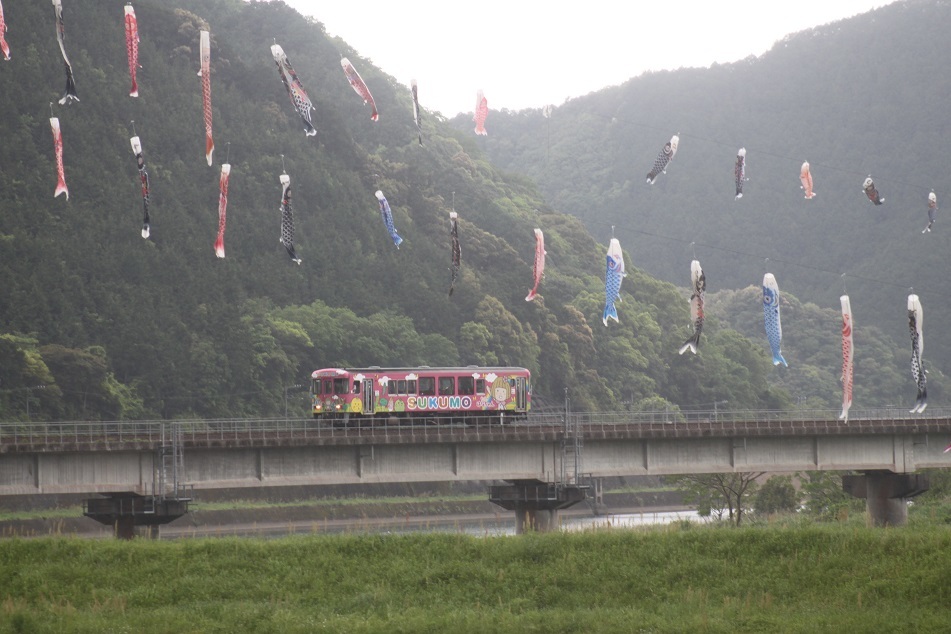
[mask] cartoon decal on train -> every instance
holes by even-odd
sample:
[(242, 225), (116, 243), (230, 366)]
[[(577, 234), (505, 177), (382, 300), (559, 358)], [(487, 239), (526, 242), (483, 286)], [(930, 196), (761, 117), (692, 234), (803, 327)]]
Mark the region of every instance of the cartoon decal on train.
[(503, 423), (526, 418), (531, 406), (530, 372), (519, 367), (420, 367), (412, 368), (327, 368), (314, 371), (311, 376), (312, 405), (314, 418), (341, 424), (398, 424), (402, 422), (465, 423)]

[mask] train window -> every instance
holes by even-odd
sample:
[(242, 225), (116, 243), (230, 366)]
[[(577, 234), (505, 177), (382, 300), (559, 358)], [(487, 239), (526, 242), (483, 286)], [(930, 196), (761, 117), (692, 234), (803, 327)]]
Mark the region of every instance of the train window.
[(475, 382), (474, 378), (470, 376), (460, 376), (458, 379), (458, 391), (459, 395), (473, 395)]
[(359, 394), (361, 390), (361, 382), (358, 380), (354, 380), (353, 383), (352, 393), (355, 394)]
[(332, 381), (331, 379), (323, 379), (323, 387), (322, 394), (329, 395), (333, 394)]
[(455, 382), (453, 377), (439, 377), (439, 395), (444, 396), (450, 396), (455, 394)]
[[(407, 394), (407, 380), (399, 380), (398, 383), (397, 394)], [(414, 386), (413, 392), (415, 392), (415, 388)]]
[(406, 380), (406, 389), (405, 394), (417, 394), (417, 384), (416, 380)]
[(312, 381), (311, 393), (317, 395), (321, 394), (321, 383), (319, 379), (316, 379)]
[(338, 395), (347, 394), (349, 381), (345, 378), (337, 378), (333, 380), (333, 393)]
[(389, 380), (387, 386), (387, 390), (389, 395), (397, 394), (397, 380)]
[(419, 395), (428, 396), (435, 396), (436, 394), (435, 377), (419, 377), (418, 381), (419, 389)]
[(485, 379), (476, 379), (476, 394), (485, 394), (486, 390), (486, 384)]

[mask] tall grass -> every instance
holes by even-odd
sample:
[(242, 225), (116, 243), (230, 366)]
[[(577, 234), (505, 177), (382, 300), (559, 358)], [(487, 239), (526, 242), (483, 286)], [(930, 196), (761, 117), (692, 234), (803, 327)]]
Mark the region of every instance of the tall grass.
[(444, 534), (304, 536), (267, 541), (228, 538), (157, 542), (107, 542), (65, 538), (13, 539), (0, 542), (0, 631), (261, 632), (483, 632), (487, 631), (570, 632), (704, 631), (708, 632), (817, 631), (948, 631), (951, 620), (951, 532), (935, 524), (884, 530), (857, 526), (755, 527), (735, 529), (680, 524), (661, 529), (587, 532), (488, 538)]

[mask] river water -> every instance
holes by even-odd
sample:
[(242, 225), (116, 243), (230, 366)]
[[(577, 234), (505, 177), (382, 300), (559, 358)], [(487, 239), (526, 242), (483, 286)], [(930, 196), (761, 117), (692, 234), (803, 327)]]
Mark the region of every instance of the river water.
[[(194, 537), (237, 536), (275, 538), (297, 534), (397, 534), (420, 533), (459, 533), (477, 536), (498, 536), (515, 535), (515, 513), (501, 512), (492, 515), (466, 515), (393, 518), (369, 518), (361, 520), (332, 520), (280, 522), (260, 522), (222, 526), (163, 526), (159, 534), (161, 539), (176, 539)], [(650, 511), (597, 515), (562, 513), (560, 525), (562, 531), (579, 532), (594, 530), (634, 529), (639, 527), (662, 525), (680, 521), (704, 522), (694, 510), (657, 510)]]

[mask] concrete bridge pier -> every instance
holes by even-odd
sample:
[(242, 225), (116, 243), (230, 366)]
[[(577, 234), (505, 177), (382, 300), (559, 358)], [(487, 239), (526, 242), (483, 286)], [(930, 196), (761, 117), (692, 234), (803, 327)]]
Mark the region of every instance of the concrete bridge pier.
[(130, 492), (104, 494), (105, 497), (83, 500), (84, 515), (103, 524), (113, 526), (115, 538), (126, 540), (130, 540), (138, 536), (156, 540), (159, 535), (159, 526), (170, 522), (187, 513), (190, 498), (168, 498), (157, 496), (145, 496)]
[(587, 487), (554, 483), (547, 483), (537, 480), (516, 480), (509, 484), (490, 486), (490, 501), (506, 509), (515, 511), (516, 519), (516, 535), (532, 531), (547, 532), (558, 529), (558, 511), (582, 501), (586, 498)]
[(843, 489), (854, 497), (865, 498), (869, 521), (875, 527), (900, 526), (907, 523), (908, 512), (906, 500), (928, 490), (930, 483), (928, 476), (923, 474), (901, 474), (888, 471), (866, 471), (863, 475), (843, 475)]
[(526, 508), (525, 505), (519, 505), (515, 507), (516, 525), (516, 534), (522, 534), (528, 532), (549, 532), (560, 525), (559, 515), (557, 509), (540, 509)]

